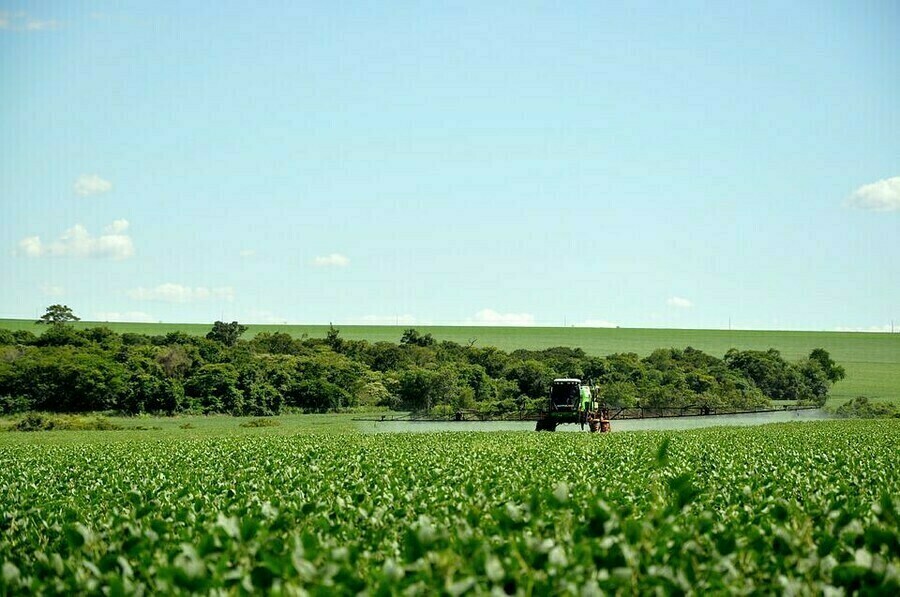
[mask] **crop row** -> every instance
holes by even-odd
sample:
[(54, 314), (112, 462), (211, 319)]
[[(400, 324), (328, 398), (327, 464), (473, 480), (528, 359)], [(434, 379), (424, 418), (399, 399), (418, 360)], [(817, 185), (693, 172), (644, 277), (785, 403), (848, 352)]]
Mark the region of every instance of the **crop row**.
[(579, 594), (648, 592), (679, 593), (821, 592), (836, 588), (897, 594), (900, 589), (900, 475), (896, 467), (900, 446), (900, 423), (855, 421), (792, 424), (668, 433), (573, 434), (463, 433), (223, 438), (54, 445), (0, 445), (0, 533), (1, 591), (150, 593), (269, 590), (280, 593), (445, 593)]

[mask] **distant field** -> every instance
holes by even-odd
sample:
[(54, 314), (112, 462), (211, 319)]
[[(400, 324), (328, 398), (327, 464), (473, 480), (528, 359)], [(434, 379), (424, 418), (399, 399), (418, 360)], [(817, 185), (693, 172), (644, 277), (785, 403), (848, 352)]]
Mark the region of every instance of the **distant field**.
[[(644, 329), (551, 328), (415, 326), (421, 331), (431, 333), (438, 339), (466, 343), (474, 340), (479, 346), (494, 346), (506, 350), (521, 348), (537, 349), (555, 346), (582, 347), (587, 353), (600, 356), (616, 352), (635, 352), (644, 356), (656, 348), (691, 346), (720, 357), (730, 348), (749, 349), (777, 348), (788, 359), (800, 358), (816, 347), (825, 348), (847, 371), (847, 378), (833, 388), (831, 405), (862, 394), (878, 400), (900, 401), (900, 334), (825, 332)], [(104, 325), (120, 333), (163, 334), (174, 330), (201, 336), (210, 330), (211, 324), (117, 323), (79, 322), (78, 327)], [(344, 338), (398, 342), (405, 326), (338, 326)], [(250, 325), (246, 338), (261, 332), (285, 332), (295, 336), (324, 337), (328, 327), (323, 325)], [(0, 327), (13, 330), (25, 329), (39, 334), (43, 328), (29, 320), (0, 319)]]

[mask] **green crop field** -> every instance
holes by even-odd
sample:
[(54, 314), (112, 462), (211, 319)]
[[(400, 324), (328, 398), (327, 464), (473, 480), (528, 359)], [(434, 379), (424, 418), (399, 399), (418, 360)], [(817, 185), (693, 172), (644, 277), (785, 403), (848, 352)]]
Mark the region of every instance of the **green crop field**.
[[(491, 345), (506, 350), (521, 348), (537, 349), (555, 346), (580, 347), (590, 354), (601, 356), (617, 352), (635, 352), (643, 356), (658, 348), (691, 346), (720, 357), (730, 348), (765, 350), (771, 347), (779, 349), (786, 358), (795, 359), (805, 356), (815, 347), (825, 348), (847, 370), (847, 378), (832, 389), (830, 404), (834, 405), (863, 394), (873, 399), (900, 402), (900, 334), (831, 332), (688, 330), (666, 329), (591, 328), (441, 327), (419, 326), (419, 330), (433, 334), (439, 340), (450, 340), (461, 343), (475, 342), (483, 346)], [(95, 323), (79, 322), (78, 327), (105, 325), (120, 333), (129, 332), (160, 335), (175, 330), (198, 335), (207, 333), (212, 325), (199, 324)], [(400, 326), (339, 326), (342, 336), (349, 339), (398, 342), (404, 328)], [(329, 326), (297, 325), (251, 325), (245, 337), (261, 332), (285, 332), (295, 336), (324, 337)], [(40, 334), (42, 327), (29, 320), (0, 320), (0, 327), (14, 330), (22, 328)]]
[(524, 594), (803, 594), (900, 593), (900, 472), (900, 420), (796, 423), (755, 427), (610, 434), (456, 433), (370, 435), (355, 433), (283, 433), (277, 428), (245, 429), (239, 434), (173, 427), (163, 431), (0, 433), (0, 593), (149, 594), (270, 591), (283, 594)]

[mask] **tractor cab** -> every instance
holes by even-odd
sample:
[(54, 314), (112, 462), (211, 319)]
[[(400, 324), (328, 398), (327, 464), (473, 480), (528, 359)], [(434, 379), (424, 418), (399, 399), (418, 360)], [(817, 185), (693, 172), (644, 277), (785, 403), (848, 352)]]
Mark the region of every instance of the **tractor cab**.
[(542, 412), (537, 421), (536, 431), (554, 431), (559, 424), (572, 423), (580, 423), (583, 429), (586, 425), (590, 427), (591, 432), (606, 432), (610, 431), (609, 419), (607, 410), (594, 400), (590, 384), (583, 384), (580, 379), (572, 378), (559, 378), (553, 380), (550, 388), (548, 408)]
[(586, 386), (582, 386), (580, 379), (568, 378), (562, 378), (553, 380), (550, 390), (550, 411), (576, 412), (584, 410), (584, 394), (587, 393), (587, 400), (590, 401), (590, 389)]

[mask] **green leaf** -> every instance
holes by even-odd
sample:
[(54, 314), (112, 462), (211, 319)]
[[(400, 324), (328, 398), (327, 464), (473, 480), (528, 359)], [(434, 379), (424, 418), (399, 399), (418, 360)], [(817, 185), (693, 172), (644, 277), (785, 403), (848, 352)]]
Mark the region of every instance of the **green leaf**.
[(74, 550), (77, 550), (84, 546), (89, 540), (91, 535), (89, 530), (80, 523), (65, 526), (65, 535), (66, 541), (70, 548)]
[(661, 468), (669, 464), (669, 450), (671, 442), (670, 438), (666, 436), (660, 444), (657, 451), (655, 462), (657, 467)]

